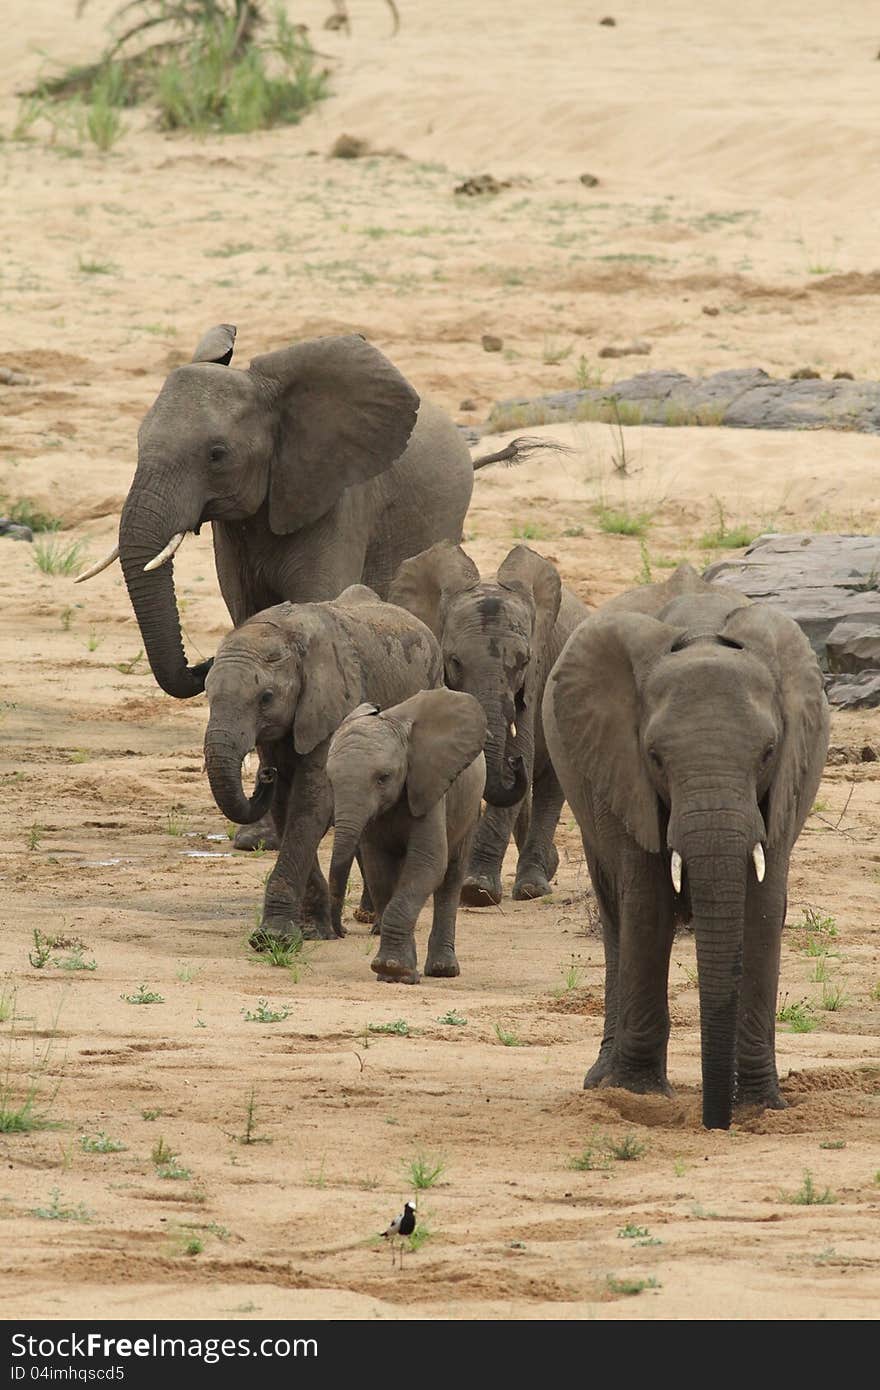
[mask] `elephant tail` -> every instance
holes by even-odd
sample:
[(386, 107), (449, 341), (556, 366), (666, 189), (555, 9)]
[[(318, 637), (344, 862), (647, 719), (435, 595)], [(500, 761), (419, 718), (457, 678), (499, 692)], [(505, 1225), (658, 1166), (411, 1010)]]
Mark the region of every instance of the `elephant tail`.
[(531, 455), (541, 450), (546, 450), (559, 454), (568, 454), (574, 452), (570, 447), (555, 440), (534, 436), (520, 436), (515, 438), (503, 449), (492, 454), (483, 456), (473, 461), (474, 472), (495, 462), (504, 462), (509, 468), (530, 460)]

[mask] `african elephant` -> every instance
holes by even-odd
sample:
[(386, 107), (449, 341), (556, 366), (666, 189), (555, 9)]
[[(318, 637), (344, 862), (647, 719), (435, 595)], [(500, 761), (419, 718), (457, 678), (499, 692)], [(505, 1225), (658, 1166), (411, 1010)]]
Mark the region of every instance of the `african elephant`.
[[(443, 674), (438, 647), (431, 633), (414, 616), (383, 602), (365, 586), (351, 586), (334, 602), (276, 605), (247, 620), (222, 641), (205, 684), (211, 713), (205, 737), (205, 763), (214, 798), (223, 814), (238, 824), (252, 824), (271, 810), (280, 841), (278, 858), (267, 884), (262, 922), (251, 942), (258, 947), (266, 938), (287, 939), (297, 935), (333, 937), (327, 886), (315, 854), (330, 821), (333, 803), (325, 766), (330, 737), (348, 713), (366, 699), (388, 706), (439, 683)], [(257, 744), (262, 764), (254, 794), (248, 798), (242, 788), (242, 758)]]
[(483, 749), (487, 720), (479, 703), (468, 694), (437, 689), (424, 691), (381, 712), (371, 704), (361, 705), (344, 721), (331, 739), (326, 770), (333, 789), (335, 828), (330, 877), (331, 900), (340, 905), (354, 851), (360, 844), (365, 878), (376, 912), (380, 943), (371, 968), (383, 982), (419, 983), (414, 935), (417, 918), (429, 895), (434, 894), (434, 911), (424, 974), (449, 978), (460, 973), (455, 951), (456, 914), (470, 845), (479, 816), (485, 776)]
[(201, 693), (210, 662), (189, 667), (184, 653), (175, 594), (172, 557), (187, 533), (210, 521), (220, 588), (235, 625), (279, 601), (310, 602), (334, 599), (346, 586), (363, 581), (384, 597), (399, 561), (441, 538), (458, 541), (472, 491), (474, 470), (498, 459), (516, 460), (520, 441), (472, 463), (461, 434), (444, 410), (424, 401), (384, 355), (358, 335), (312, 339), (253, 359), (246, 371), (229, 367), (236, 331), (232, 325), (219, 325), (205, 333), (190, 363), (172, 371), (139, 428), (137, 468), (121, 516), (118, 549), (80, 578), (88, 579), (119, 557), (150, 665), (161, 688), (182, 699)]
[(705, 582), (684, 565), (666, 583), (618, 597), (577, 628), (547, 679), (543, 723), (553, 763), (579, 824), (603, 926), (606, 967), (604, 1034), (598, 1058), (583, 1084), (668, 1093), (666, 1056), (669, 1028), (667, 977), (675, 920), (694, 922), (699, 979), (704, 1126), (729, 1128), (734, 1102), (782, 1109), (775, 1058), (775, 1026), (781, 935), (785, 915), (789, 858), (819, 786), (828, 743), (828, 713), (821, 675), (809, 642), (792, 619), (774, 609)]
[[(488, 804), (476, 836), (461, 901), (476, 906), (499, 903), (502, 895), (501, 865), (514, 826), (520, 851), (513, 894), (518, 900), (547, 894), (559, 860), (552, 840), (564, 798), (545, 747), (540, 709), (546, 675), (570, 634), (589, 612), (573, 593), (563, 588), (556, 567), (525, 545), (511, 549), (493, 578), (482, 580), (476, 566), (461, 547), (443, 540), (401, 564), (388, 590), (390, 599), (421, 618), (441, 642), (447, 687), (472, 694), (482, 705), (488, 719), (485, 798)], [(523, 800), (532, 789), (531, 817)]]

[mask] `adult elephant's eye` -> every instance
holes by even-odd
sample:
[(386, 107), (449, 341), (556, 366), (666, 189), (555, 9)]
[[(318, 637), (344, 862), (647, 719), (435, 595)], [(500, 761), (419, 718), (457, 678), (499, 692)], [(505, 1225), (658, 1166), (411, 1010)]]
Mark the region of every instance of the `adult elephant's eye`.
[(648, 751), (648, 755), (651, 762), (658, 770), (662, 770), (663, 764), (662, 757), (655, 748), (650, 748)]
[(229, 451), (226, 445), (222, 443), (214, 443), (210, 449), (210, 461), (214, 464), (219, 464), (224, 462), (229, 455)]
[(261, 708), (265, 709), (271, 704), (274, 698), (274, 692), (271, 690), (264, 690), (259, 697), (259, 704)]
[(775, 742), (770, 742), (765, 748), (761, 757), (761, 766), (765, 768), (772, 758), (776, 750), (776, 746)]

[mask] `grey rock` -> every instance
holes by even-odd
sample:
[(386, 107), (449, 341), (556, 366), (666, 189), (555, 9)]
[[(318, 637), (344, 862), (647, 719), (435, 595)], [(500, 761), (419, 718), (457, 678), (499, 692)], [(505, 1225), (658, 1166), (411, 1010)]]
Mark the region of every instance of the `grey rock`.
[(788, 613), (804, 630), (826, 675), (826, 692), (834, 705), (869, 708), (880, 704), (880, 537), (801, 533), (789, 535), (769, 534), (758, 538), (741, 557), (719, 560), (705, 571), (705, 579), (735, 588), (754, 599), (769, 603)]
[(813, 378), (794, 380), (772, 378), (760, 368), (725, 370), (700, 380), (672, 370), (647, 371), (605, 387), (558, 392), (534, 398), (520, 398), (499, 403), (492, 412), (492, 426), (513, 415), (517, 425), (592, 418), (612, 399), (636, 408), (644, 425), (712, 424), (737, 428), (798, 429), (828, 428), (880, 434), (880, 381), (855, 381), (842, 376), (829, 381)]
[(10, 539), (31, 542), (33, 541), (33, 533), (30, 527), (23, 524), (13, 522), (6, 518), (0, 518), (0, 536), (5, 536)]

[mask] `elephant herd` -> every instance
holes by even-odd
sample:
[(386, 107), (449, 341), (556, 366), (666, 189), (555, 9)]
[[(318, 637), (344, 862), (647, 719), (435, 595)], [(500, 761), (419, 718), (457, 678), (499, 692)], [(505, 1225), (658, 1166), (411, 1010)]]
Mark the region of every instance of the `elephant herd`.
[[(311, 340), (256, 358), (244, 372), (230, 366), (236, 329), (221, 324), (203, 337), (190, 364), (172, 371), (139, 430), (137, 468), (121, 517), (118, 548), (84, 579), (119, 558), (153, 673), (161, 687), (176, 698), (207, 692), (206, 770), (217, 805), (237, 826), (242, 847), (259, 837), (278, 845), (254, 945), (301, 935), (331, 939), (343, 935), (342, 910), (352, 860), (358, 855), (380, 945), (371, 967), (381, 981), (418, 983), (414, 928), (423, 905), (434, 895), (424, 974), (456, 976), (455, 927), (458, 902), (479, 906), (500, 902), (502, 859), (513, 834), (518, 851), (514, 898), (545, 896), (559, 863), (553, 837), (565, 797), (577, 818), (602, 923), (606, 966), (604, 1035), (584, 1085), (667, 1093), (668, 967), (676, 922), (693, 922), (699, 975), (704, 1125), (729, 1128), (735, 1103), (781, 1108), (775, 1057), (775, 1012), (790, 853), (813, 803), (827, 752), (828, 716), (821, 674), (807, 639), (790, 618), (680, 567), (667, 582), (624, 593), (592, 613), (562, 584), (556, 567), (524, 545), (515, 546), (492, 576), (483, 576), (459, 544), (476, 468), (517, 457), (519, 443), (474, 462), (447, 414), (424, 401), (386, 358), (358, 335)], [(175, 597), (172, 557), (186, 536), (211, 522), (218, 578), (234, 627), (211, 662), (187, 665)], [(261, 763), (252, 795), (242, 788), (242, 762), (255, 746)], [(334, 838), (329, 885), (318, 863), (318, 845), (332, 822)]]

